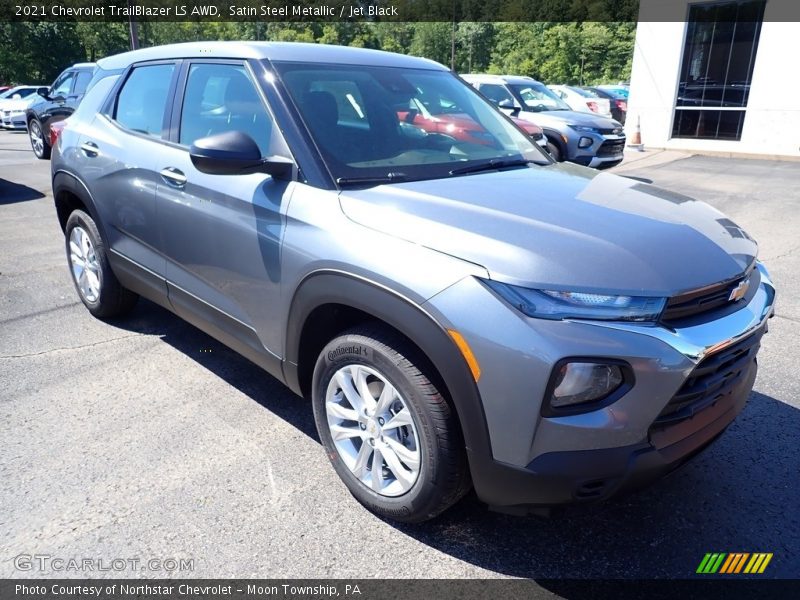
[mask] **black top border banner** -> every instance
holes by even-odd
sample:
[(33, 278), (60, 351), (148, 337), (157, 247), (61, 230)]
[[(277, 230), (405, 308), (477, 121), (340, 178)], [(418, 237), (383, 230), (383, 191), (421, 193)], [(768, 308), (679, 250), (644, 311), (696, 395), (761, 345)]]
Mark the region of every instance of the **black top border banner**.
[[(445, 22), (685, 22), (689, 3), (713, 6), (717, 21), (726, 19), (725, 14), (736, 14), (736, 10), (729, 10), (739, 4), (764, 0), (0, 0), (0, 21), (56, 22), (127, 21), (132, 18), (141, 22), (174, 21), (313, 22), (374, 21), (421, 22), (426, 21)], [(800, 22), (800, 0), (767, 0), (764, 21)]]

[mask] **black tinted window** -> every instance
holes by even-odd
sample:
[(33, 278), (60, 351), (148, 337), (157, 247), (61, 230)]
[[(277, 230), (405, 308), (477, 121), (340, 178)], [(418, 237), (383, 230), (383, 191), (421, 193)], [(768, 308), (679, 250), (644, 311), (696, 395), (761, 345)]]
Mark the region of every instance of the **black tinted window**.
[(180, 144), (189, 146), (198, 139), (229, 131), (237, 130), (245, 132), (255, 140), (263, 156), (280, 153), (270, 147), (273, 145), (273, 132), (272, 119), (266, 110), (254, 85), (243, 66), (216, 64), (194, 64), (190, 68), (182, 111), (179, 139)]
[(160, 137), (162, 136), (164, 116), (168, 98), (168, 93), (175, 65), (169, 64), (136, 67), (126, 81), (118, 95), (115, 120), (125, 127), (134, 131)]
[(88, 85), (91, 80), (92, 76), (92, 71), (82, 71), (77, 74), (75, 85), (73, 89), (73, 94), (78, 95), (85, 93)]

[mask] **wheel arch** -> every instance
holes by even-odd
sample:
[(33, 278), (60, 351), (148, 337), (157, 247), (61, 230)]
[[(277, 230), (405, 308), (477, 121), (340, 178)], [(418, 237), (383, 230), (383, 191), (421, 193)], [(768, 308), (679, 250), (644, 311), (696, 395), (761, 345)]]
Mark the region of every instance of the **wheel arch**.
[(548, 141), (555, 144), (560, 149), (562, 161), (568, 160), (568, 148), (561, 135), (557, 130), (545, 127), (543, 127), (543, 133)]
[(320, 349), (340, 332), (359, 322), (378, 322), (395, 330), (415, 346), (429, 363), (438, 384), (455, 409), (468, 452), (491, 456), (490, 440), (478, 388), (460, 351), (443, 326), (420, 306), (404, 296), (377, 283), (355, 275), (337, 271), (325, 270), (309, 274), (297, 288), (292, 301), (287, 322), (284, 370), (284, 381), (298, 394), (306, 396), (310, 393), (310, 377)]
[(95, 203), (90, 193), (83, 182), (72, 174), (59, 169), (54, 175), (52, 185), (53, 197), (57, 215), (62, 232), (66, 230), (66, 224), (70, 214), (77, 209), (83, 210), (91, 216), (104, 239), (107, 239), (102, 221), (99, 217)]

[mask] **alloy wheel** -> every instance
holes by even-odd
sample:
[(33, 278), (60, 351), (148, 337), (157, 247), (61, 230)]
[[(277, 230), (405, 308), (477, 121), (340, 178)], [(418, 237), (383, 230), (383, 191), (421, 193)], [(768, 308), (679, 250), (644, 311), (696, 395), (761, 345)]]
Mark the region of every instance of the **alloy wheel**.
[(361, 483), (380, 495), (393, 497), (402, 495), (409, 491), (419, 478), (421, 463), (421, 446), (413, 416), (406, 401), (386, 377), (373, 368), (358, 364), (350, 364), (337, 369), (328, 385), (325, 398), (325, 406), (329, 431), (335, 447), (343, 462)]
[(40, 125), (35, 119), (30, 124), (29, 131), (29, 135), (34, 152), (37, 156), (42, 156), (44, 152), (44, 140)]
[(73, 277), (81, 294), (87, 302), (96, 303), (100, 296), (101, 278), (100, 267), (94, 247), (88, 234), (82, 227), (76, 226), (71, 231), (69, 240), (70, 260)]

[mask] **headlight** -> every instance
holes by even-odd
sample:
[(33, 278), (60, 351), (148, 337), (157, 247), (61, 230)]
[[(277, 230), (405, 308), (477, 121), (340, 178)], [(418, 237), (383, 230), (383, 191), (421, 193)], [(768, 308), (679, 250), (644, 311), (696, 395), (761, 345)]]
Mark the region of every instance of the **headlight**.
[(600, 130), (596, 128), (588, 126), (574, 125), (567, 125), (571, 128), (576, 131), (580, 132), (595, 133), (599, 134)]
[(629, 321), (655, 321), (661, 314), (667, 299), (656, 297), (632, 296), (530, 289), (488, 280), (483, 280), (489, 287), (527, 316), (552, 320), (575, 319)]

